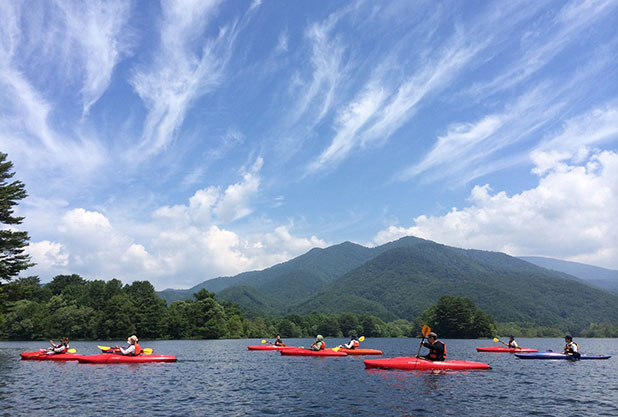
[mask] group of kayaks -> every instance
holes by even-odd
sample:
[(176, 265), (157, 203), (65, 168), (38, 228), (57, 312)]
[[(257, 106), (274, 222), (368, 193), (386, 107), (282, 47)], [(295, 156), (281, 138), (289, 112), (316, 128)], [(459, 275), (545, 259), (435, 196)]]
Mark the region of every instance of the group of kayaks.
[[(372, 359), (364, 360), (365, 369), (427, 370), (486, 370), (491, 369), (489, 364), (481, 362), (457, 360), (433, 361), (415, 357), (393, 357), (395, 358)], [(382, 351), (375, 349), (357, 349), (335, 348), (319, 350), (313, 350), (299, 347), (277, 346), (269, 344), (247, 346), (249, 350), (258, 351), (279, 351), (282, 356), (300, 356), (339, 357), (351, 355), (381, 355)], [(524, 348), (511, 348), (499, 346), (491, 346), (489, 347), (477, 347), (477, 352), (496, 353), (512, 353), (520, 359), (569, 359), (574, 360), (573, 356), (550, 351), (540, 352), (536, 349)], [(582, 355), (578, 359), (608, 359), (612, 356), (602, 355), (598, 356)]]
[(98, 364), (134, 363), (169, 362), (173, 362), (177, 361), (176, 356), (147, 354), (143, 353), (139, 355), (124, 355), (111, 352), (91, 355), (85, 355), (74, 353), (48, 354), (46, 350), (31, 352), (25, 352), (20, 354), (22, 360), (55, 361), (78, 361), (79, 363)]

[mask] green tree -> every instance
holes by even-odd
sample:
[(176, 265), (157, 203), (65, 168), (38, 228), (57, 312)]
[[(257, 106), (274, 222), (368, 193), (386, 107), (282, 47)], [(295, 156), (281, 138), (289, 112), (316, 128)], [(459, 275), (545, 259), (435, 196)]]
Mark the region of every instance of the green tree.
[[(431, 307), (422, 313), (420, 321), (428, 325), (438, 333), (440, 337), (447, 338), (469, 338), (492, 337), (497, 333), (494, 319), (482, 310), (478, 310), (472, 300), (468, 298), (447, 295), (443, 295), (438, 301), (436, 305)], [(417, 320), (416, 324), (421, 324)]]
[(14, 172), (11, 172), (13, 165), (7, 158), (7, 154), (0, 152), (0, 267), (0, 283), (3, 281), (9, 281), (16, 276), (22, 271), (34, 265), (30, 260), (30, 256), (24, 253), (25, 247), (28, 245), (29, 237), (26, 231), (16, 231), (6, 227), (22, 224), (23, 218), (14, 216), (14, 209), (18, 201), (27, 197), (25, 185), (20, 181), (7, 182), (14, 176)]

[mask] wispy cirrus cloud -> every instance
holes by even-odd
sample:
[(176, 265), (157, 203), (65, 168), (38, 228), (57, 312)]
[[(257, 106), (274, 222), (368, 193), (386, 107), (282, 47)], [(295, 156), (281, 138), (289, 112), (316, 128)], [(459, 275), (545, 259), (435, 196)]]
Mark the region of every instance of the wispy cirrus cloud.
[[(39, 3), (39, 7), (28, 7), (25, 3), (7, 2), (0, 4), (0, 19), (3, 23), (0, 32), (0, 108), (4, 109), (0, 121), (0, 143), (27, 171), (42, 172), (60, 167), (70, 175), (78, 177), (99, 167), (107, 156), (97, 137), (80, 130), (79, 120), (100, 97), (108, 87), (115, 66), (129, 50), (125, 29), (129, 14), (127, 3), (120, 1), (99, 2), (95, 1), (80, 4), (59, 1)], [(81, 97), (82, 105), (81, 115), (72, 114), (62, 101), (67, 97)], [(63, 120), (74, 120), (72, 129), (55, 125), (59, 118)]]
[(413, 117), (421, 100), (444, 89), (486, 45), (480, 40), (471, 41), (458, 33), (435, 52), (426, 50), (421, 55), (429, 56), (417, 70), (406, 78), (399, 86), (393, 87), (380, 77), (384, 72), (383, 67), (395, 65), (390, 61), (379, 68), (360, 94), (340, 110), (335, 122), (335, 135), (330, 145), (318, 158), (309, 165), (308, 171), (313, 172), (328, 168), (342, 160), (356, 147), (363, 146), (375, 141), (385, 141)]
[(140, 143), (131, 151), (130, 158), (138, 160), (159, 153), (169, 144), (177, 130), (183, 123), (187, 110), (196, 99), (207, 94), (221, 84), (224, 79), (224, 69), (231, 55), (232, 47), (237, 34), (236, 22), (232, 22), (220, 28), (215, 36), (210, 36), (207, 32), (211, 20), (215, 14), (220, 0), (183, 2), (171, 0), (162, 2), (162, 14), (159, 46), (153, 56), (151, 63), (136, 70), (132, 78), (132, 83), (137, 93), (145, 103), (148, 110)]
[(481, 97), (496, 94), (509, 89), (528, 79), (549, 63), (571, 45), (574, 39), (584, 31), (589, 29), (596, 19), (603, 17), (612, 9), (616, 9), (617, 3), (611, 0), (590, 0), (586, 1), (576, 1), (565, 4), (560, 10), (550, 24), (524, 31), (522, 37), (514, 47), (521, 49), (521, 53), (517, 59), (509, 61), (508, 67), (489, 82), (477, 82), (467, 91), (475, 97)]

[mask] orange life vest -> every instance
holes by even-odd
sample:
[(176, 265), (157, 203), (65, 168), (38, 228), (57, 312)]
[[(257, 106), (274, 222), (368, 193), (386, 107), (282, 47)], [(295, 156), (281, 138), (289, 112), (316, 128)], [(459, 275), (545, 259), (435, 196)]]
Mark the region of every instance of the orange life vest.
[(322, 340), (319, 344), (319, 350), (324, 350), (325, 348), (325, 342), (323, 341)]
[(447, 353), (446, 349), (446, 345), (443, 342), (439, 341), (434, 342), (436, 343), (440, 343), (443, 347), (443, 354), (439, 355), (437, 351), (432, 349), (430, 349), (429, 356), (430, 360), (439, 361), (447, 360), (446, 359)]
[(142, 350), (139, 344), (140, 343), (135, 343), (134, 346), (135, 346), (135, 350), (134, 355), (136, 356), (141, 354), (142, 352)]
[(353, 342), (353, 349), (359, 349), (360, 347), (360, 345), (359, 341), (355, 340)]

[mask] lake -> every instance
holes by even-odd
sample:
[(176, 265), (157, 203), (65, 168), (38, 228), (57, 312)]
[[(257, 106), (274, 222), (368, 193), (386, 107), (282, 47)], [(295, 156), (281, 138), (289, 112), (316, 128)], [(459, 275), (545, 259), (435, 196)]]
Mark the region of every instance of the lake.
[[(277, 351), (248, 351), (247, 346), (260, 344), (260, 340), (141, 341), (141, 346), (153, 348), (155, 353), (175, 355), (179, 361), (175, 363), (96, 365), (80, 364), (76, 362), (21, 361), (18, 353), (46, 347), (46, 342), (0, 342), (0, 414), (8, 416), (60, 415), (65, 416), (245, 416), (415, 416), (438, 415), (477, 416), (618, 416), (618, 355), (608, 360), (571, 362), (567, 361), (521, 360), (510, 354), (477, 353), (474, 347), (497, 345), (491, 340), (446, 340), (449, 359), (471, 360), (489, 363), (493, 369), (488, 371), (453, 371), (442, 373), (411, 371), (365, 370), (362, 360), (370, 357), (304, 357), (282, 356)], [(381, 349), (385, 354), (380, 357), (415, 356), (419, 339), (387, 338), (367, 338), (360, 347)], [(584, 354), (618, 354), (616, 339), (575, 339)], [(563, 339), (518, 339), (521, 346), (560, 352), (564, 343)], [(70, 345), (82, 354), (99, 354), (96, 345), (125, 345), (125, 341), (75, 342)], [(312, 339), (284, 339), (288, 345), (310, 346)], [(326, 338), (327, 347), (334, 347), (348, 339)]]

